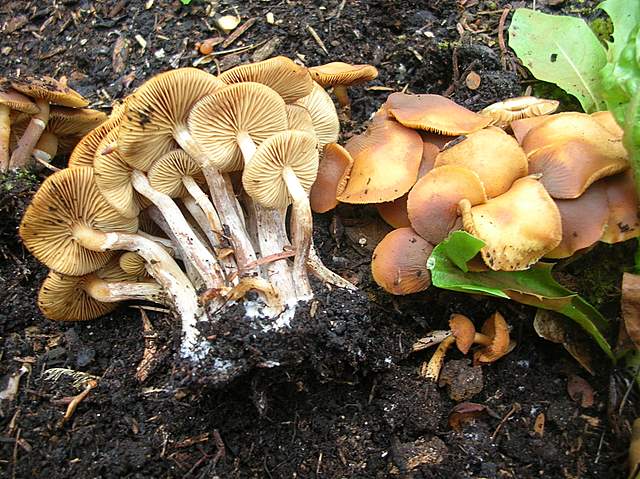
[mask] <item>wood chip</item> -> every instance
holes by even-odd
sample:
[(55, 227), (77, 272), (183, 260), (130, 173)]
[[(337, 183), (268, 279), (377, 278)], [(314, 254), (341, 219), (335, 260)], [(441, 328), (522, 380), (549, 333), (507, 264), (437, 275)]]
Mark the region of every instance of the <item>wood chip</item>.
[(544, 436), (545, 422), (545, 417), (544, 413), (541, 413), (537, 415), (537, 416), (534, 423), (533, 430), (534, 434), (535, 434), (541, 438)]
[(118, 75), (124, 71), (128, 57), (128, 52), (127, 43), (125, 37), (121, 36), (115, 42), (113, 51), (112, 56), (112, 68), (115, 74)]
[(136, 34), (134, 38), (143, 50), (145, 50), (147, 45), (147, 43), (146, 41), (140, 34)]
[(229, 47), (232, 44), (242, 35), (256, 23), (256, 17), (249, 19), (238, 28), (222, 43), (222, 47), (225, 48)]
[(307, 25), (307, 29), (313, 38), (325, 54), (328, 55), (329, 53), (324, 43), (320, 37), (314, 29), (309, 25)]

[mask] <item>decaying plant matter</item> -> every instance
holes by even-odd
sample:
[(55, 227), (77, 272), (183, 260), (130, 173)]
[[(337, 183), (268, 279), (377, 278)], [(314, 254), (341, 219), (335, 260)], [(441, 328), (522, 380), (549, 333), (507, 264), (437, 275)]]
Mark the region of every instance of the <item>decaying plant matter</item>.
[[(324, 267), (313, 250), (311, 209), (308, 193), (316, 177), (323, 146), (337, 141), (339, 124), (335, 107), (325, 91), (311, 77), (309, 70), (282, 56), (261, 62), (237, 67), (218, 77), (190, 67), (171, 71), (153, 77), (113, 110), (112, 116), (83, 137), (71, 155), (68, 168), (49, 176), (36, 194), (23, 219), (19, 232), (29, 251), (52, 270), (40, 292), (39, 303), (45, 316), (57, 320), (88, 320), (106, 313), (119, 301), (137, 299), (169, 305), (181, 321), (184, 336), (182, 354), (193, 358), (206, 350), (206, 342), (198, 335), (197, 322), (218, 320), (230, 304), (241, 301), (248, 317), (263, 319), (270, 329), (286, 327), (299, 305), (314, 297), (307, 272), (341, 287), (354, 287)], [(46, 119), (34, 119), (26, 128), (14, 154), (17, 167), (28, 158)], [(53, 118), (53, 108), (48, 109), (49, 96), (36, 96), (33, 106)], [(40, 90), (23, 88), (21, 82), (13, 85), (26, 95)], [(68, 130), (50, 128), (49, 137)], [(292, 205), (290, 226), (286, 224), (288, 205)], [(11, 98), (22, 98), (11, 90)]]

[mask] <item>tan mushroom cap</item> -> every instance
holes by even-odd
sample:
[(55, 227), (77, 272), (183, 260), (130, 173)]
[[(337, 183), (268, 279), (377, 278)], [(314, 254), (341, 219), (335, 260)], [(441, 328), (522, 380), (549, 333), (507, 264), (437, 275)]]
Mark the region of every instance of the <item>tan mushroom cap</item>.
[(293, 130), (299, 130), (315, 134), (315, 130), (312, 117), (308, 110), (302, 106), (294, 103), (294, 104), (286, 104), (286, 110), (288, 122), (288, 129)]
[(128, 219), (121, 216), (106, 201), (99, 191), (95, 183), (93, 169), (89, 167), (60, 170), (46, 179), (36, 193), (22, 220), (20, 227), (20, 236), (31, 253), (49, 268), (64, 274), (82, 275), (96, 270), (108, 263), (115, 253), (111, 252), (95, 252), (82, 247), (74, 239), (74, 228), (89, 228), (105, 232), (123, 232), (132, 233), (138, 230), (137, 218)]
[(600, 241), (612, 244), (640, 236), (640, 223), (638, 207), (639, 203), (632, 172), (633, 171), (629, 170), (623, 174), (613, 176), (602, 181), (605, 187), (607, 196), (609, 213), (604, 233)]
[[(114, 106), (111, 114), (108, 119), (96, 127), (82, 138), (74, 148), (68, 160), (68, 167), (71, 168), (82, 166), (93, 166), (93, 160), (98, 148), (99, 144), (110, 131), (118, 128), (123, 117), (124, 113), (124, 104), (119, 104)], [(117, 140), (117, 136), (114, 136), (114, 144)]]
[(521, 146), (524, 140), (524, 139), (529, 132), (549, 119), (549, 115), (543, 115), (539, 116), (519, 119), (520, 120), (515, 120), (510, 123), (510, 127), (514, 136)]
[(383, 120), (372, 124), (363, 134), (352, 137), (347, 143), (345, 147), (354, 160), (350, 178), (344, 191), (338, 198), (339, 202), (360, 204), (365, 203), (380, 203), (394, 200), (407, 192), (416, 182), (418, 171), (422, 157), (423, 143), (418, 133), (393, 121)]
[(177, 148), (175, 134), (184, 135), (187, 118), (194, 104), (203, 97), (215, 92), (223, 87), (223, 83), (215, 76), (195, 68), (180, 68), (157, 75), (145, 83), (126, 100), (124, 117), (120, 126), (120, 133), (117, 144), (123, 158), (133, 166), (142, 171), (147, 171), (157, 158)]
[(319, 85), (314, 83), (312, 90), (308, 95), (299, 99), (294, 103), (307, 109), (312, 119), (313, 126), (321, 146), (331, 143), (337, 143), (340, 129), (339, 119), (333, 101), (326, 91)]
[(416, 183), (409, 193), (407, 205), (408, 216), (412, 226), (418, 234), (433, 244), (437, 244), (444, 240), (456, 225), (458, 217), (458, 205), (461, 200), (466, 199), (473, 205), (484, 203), (487, 199), (482, 183), (477, 174), (463, 167), (454, 165), (446, 165), (430, 171)]
[(422, 158), (418, 174), (418, 178), (422, 177), (427, 173), (434, 168), (435, 162), (438, 155), (448, 142), (452, 141), (453, 138), (430, 132), (421, 132), (421, 136), (423, 141), (423, 149)]
[(123, 159), (118, 149), (113, 150), (107, 154), (102, 153), (118, 138), (118, 129), (113, 129), (105, 136), (98, 146), (93, 164), (95, 180), (98, 189), (108, 203), (121, 215), (127, 218), (136, 218), (141, 210), (150, 204), (149, 200), (137, 192), (132, 185), (131, 174), (134, 168)]
[(347, 184), (353, 163), (350, 153), (336, 142), (325, 145), (322, 157), (320, 160), (316, 180), (311, 188), (309, 196), (311, 208), (314, 212), (320, 213), (324, 213), (336, 207), (338, 203), (337, 196), (343, 192)]
[(562, 238), (562, 228), (560, 214), (556, 205), (541, 183), (530, 176), (516, 180), (509, 191), (480, 205), (473, 206), (465, 199), (459, 203), (465, 230), (485, 242), (481, 252), (483, 259), (491, 269), (509, 271), (524, 270), (558, 246)]
[(412, 95), (397, 92), (391, 94), (387, 100), (388, 113), (405, 126), (412, 128), (430, 131), (446, 135), (459, 135), (468, 134), (482, 129), (490, 124), (491, 118), (485, 117), (469, 110), (442, 96), (430, 94)]
[(452, 336), (454, 336), (456, 340), (456, 346), (462, 353), (466, 355), (474, 342), (476, 331), (474, 323), (467, 317), (461, 314), (452, 314), (449, 323)]
[(528, 163), (526, 155), (515, 139), (500, 129), (493, 126), (468, 135), (464, 140), (440, 152), (435, 162), (435, 169), (444, 165), (455, 165), (465, 167), (478, 175), (484, 186), (488, 198), (496, 197), (507, 191), (516, 179), (528, 175)]
[(366, 64), (350, 64), (342, 62), (332, 62), (327, 64), (310, 67), (309, 72), (314, 81), (324, 87), (340, 85), (349, 86), (371, 81), (378, 76), (378, 71), (374, 66)]
[(620, 125), (618, 124), (613, 115), (610, 111), (600, 111), (589, 114), (590, 116), (598, 122), (602, 126), (610, 132), (615, 138), (622, 139), (624, 131)]
[(54, 105), (76, 108), (82, 108), (87, 106), (89, 102), (77, 92), (69, 87), (66, 82), (66, 79), (57, 80), (45, 76), (40, 78), (28, 77), (12, 81), (12, 87), (16, 90), (32, 98), (45, 100)]
[(600, 179), (626, 170), (629, 166), (628, 155), (621, 141), (595, 141), (574, 139), (547, 147), (539, 149), (529, 157), (529, 172), (533, 174), (542, 174), (541, 181), (551, 196), (558, 199), (569, 199), (579, 197), (591, 184)]
[(246, 82), (232, 85), (202, 99), (195, 104), (189, 116), (188, 123), (192, 136), (205, 152), (209, 162), (222, 171), (234, 171), (243, 169), (244, 159), (238, 141), (238, 135), (245, 134), (258, 146), (266, 139), (287, 129), (288, 123), (284, 101), (274, 90), (262, 84), (253, 82)]
[(411, 227), (411, 224), (408, 215), (407, 206), (408, 194), (406, 194), (391, 202), (379, 203), (375, 205), (381, 217), (386, 223), (395, 228)]
[(200, 167), (195, 160), (182, 150), (175, 150), (168, 153), (156, 161), (148, 172), (148, 178), (151, 185), (154, 189), (173, 198), (179, 198), (187, 196), (189, 194), (182, 180), (183, 177), (192, 177), (195, 181), (201, 185), (205, 184), (205, 179)]
[(492, 339), (491, 344), (476, 351), (474, 355), (474, 363), (491, 363), (496, 361), (505, 355), (510, 351), (510, 343), (509, 328), (504, 318), (499, 312), (495, 312), (490, 318), (486, 320), (481, 329), (481, 333)]
[(132, 252), (124, 252), (119, 258), (119, 265), (122, 270), (126, 273), (132, 276), (139, 278), (145, 278), (149, 276), (146, 268), (146, 264), (145, 260), (141, 256), (136, 253)]
[(64, 107), (52, 107), (46, 129), (49, 132), (57, 136), (59, 141), (58, 150), (62, 154), (70, 152), (80, 139), (92, 130), (104, 123), (107, 119), (107, 115), (100, 111), (89, 109), (75, 109)]
[(433, 248), (431, 244), (423, 239), (410, 228), (400, 228), (388, 233), (376, 247), (371, 260), (371, 268), (373, 277), (377, 284), (390, 293), (397, 295), (405, 295), (426, 290), (431, 284), (431, 275), (426, 265)]
[(318, 169), (318, 160), (317, 139), (312, 135), (301, 131), (289, 130), (272, 136), (263, 142), (258, 148), (250, 164), (245, 167), (242, 178), (242, 182), (246, 192), (258, 203), (268, 208), (280, 209), (285, 208), (292, 203), (292, 199), (282, 174), (284, 167), (292, 168), (303, 189), (308, 192), (315, 180)]
[(603, 235), (609, 214), (605, 183), (597, 182), (592, 185), (578, 198), (565, 200), (554, 200), (561, 215), (562, 227), (562, 241), (555, 249), (544, 256), (555, 259), (570, 257), (576, 252), (592, 245), (598, 241)]
[(260, 62), (242, 65), (223, 72), (218, 79), (227, 84), (234, 84), (248, 82), (252, 82), (264, 84), (278, 93), (286, 103), (291, 103), (311, 93), (314, 84), (307, 69), (297, 64), (288, 58), (282, 56), (278, 56)]
[(11, 110), (32, 115), (37, 114), (40, 110), (38, 106), (29, 98), (11, 87), (11, 83), (5, 79), (0, 79), (0, 104), (5, 105)]
[(496, 124), (504, 124), (524, 118), (537, 117), (550, 114), (556, 111), (559, 105), (559, 101), (547, 99), (543, 99), (531, 96), (522, 96), (508, 99), (494, 103), (481, 110), (479, 114), (492, 118)]

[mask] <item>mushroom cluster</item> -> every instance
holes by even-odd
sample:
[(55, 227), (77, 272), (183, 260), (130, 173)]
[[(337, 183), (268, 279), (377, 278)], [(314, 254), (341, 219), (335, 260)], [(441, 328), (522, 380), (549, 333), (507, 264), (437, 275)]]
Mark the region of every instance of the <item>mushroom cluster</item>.
[[(312, 79), (309, 70), (282, 56), (257, 63), (242, 65), (215, 76), (198, 69), (184, 68), (161, 73), (145, 83), (113, 110), (109, 119), (84, 137), (71, 154), (68, 167), (48, 177), (37, 192), (22, 221), (19, 233), (28, 249), (52, 271), (40, 290), (39, 303), (44, 315), (57, 320), (87, 320), (107, 313), (118, 300), (139, 299), (170, 305), (182, 321), (184, 355), (193, 355), (201, 345), (196, 323), (217, 319), (231, 301), (241, 301), (248, 316), (267, 319), (274, 328), (286, 326), (298, 304), (314, 297), (307, 271), (328, 283), (353, 290), (352, 285), (323, 266), (312, 246), (312, 218), (308, 193), (316, 178), (320, 152), (338, 139), (339, 123), (333, 102), (324, 89)], [(290, 227), (286, 225), (287, 209), (291, 204)]]
[(344, 147), (328, 147), (319, 168), (318, 178), (310, 193), (312, 209), (318, 212), (327, 212), (339, 203), (375, 204), (382, 218), (394, 228), (375, 248), (371, 267), (375, 281), (388, 292), (401, 295), (425, 290), (431, 283), (426, 263), (434, 247), (455, 230), (463, 229), (485, 242), (477, 268), (507, 271), (525, 270), (542, 258), (565, 258), (600, 241), (612, 243), (640, 235), (636, 194), (631, 180), (627, 155), (621, 140), (622, 132), (609, 113), (553, 113), (559, 103), (525, 96), (502, 101), (475, 113), (442, 96), (393, 93), (374, 116), (366, 132), (350, 139)]
[(104, 122), (108, 117), (102, 112), (86, 108), (89, 102), (66, 84), (66, 77), (58, 81), (49, 77), (38, 78), (27, 77), (11, 80), (0, 78), (0, 172), (29, 166), (33, 158), (41, 162), (49, 163), (56, 154), (68, 154), (83, 136)]

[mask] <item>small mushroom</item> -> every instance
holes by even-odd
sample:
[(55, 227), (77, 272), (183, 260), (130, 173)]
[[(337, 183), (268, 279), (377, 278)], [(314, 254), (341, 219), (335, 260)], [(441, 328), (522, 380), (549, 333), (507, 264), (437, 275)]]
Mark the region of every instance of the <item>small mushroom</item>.
[(388, 233), (376, 247), (373, 253), (371, 264), (372, 275), (377, 284), (390, 293), (398, 295), (405, 295), (426, 290), (431, 284), (431, 276), (427, 266), (427, 261), (433, 249), (433, 245), (422, 238), (410, 227), (397, 229)]
[(491, 317), (484, 322), (481, 331), (480, 342), (484, 347), (478, 350), (474, 354), (474, 363), (479, 364), (493, 363), (505, 355), (514, 348), (510, 340), (509, 328), (504, 318), (499, 312), (495, 312)]
[(293, 130), (306, 131), (304, 132), (315, 134), (315, 130), (312, 117), (309, 111), (304, 106), (294, 103), (292, 104), (286, 104), (286, 111), (288, 123), (288, 129)]
[(375, 79), (378, 75), (377, 69), (371, 65), (366, 64), (354, 65), (342, 62), (332, 62), (327, 64), (311, 67), (309, 68), (309, 72), (314, 81), (323, 87), (332, 87), (337, 100), (341, 107), (348, 107), (350, 104), (347, 87), (367, 82)]
[(324, 148), (322, 157), (320, 160), (316, 180), (311, 188), (309, 196), (312, 211), (319, 213), (324, 213), (333, 209), (337, 206), (338, 202), (337, 197), (342, 194), (346, 187), (353, 164), (353, 160), (349, 152), (337, 143), (328, 143)]
[(0, 78), (0, 172), (5, 172), (9, 168), (10, 158), (9, 150), (11, 127), (11, 117), (10, 113), (13, 111), (24, 113), (30, 115), (34, 115), (38, 113), (39, 109), (35, 103), (28, 97), (11, 88), (9, 81)]

